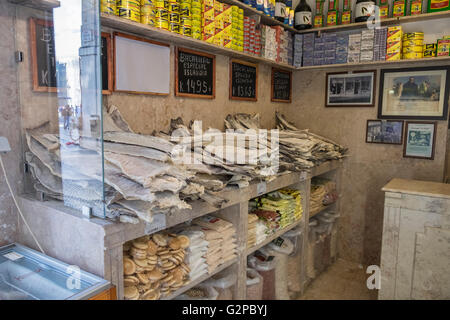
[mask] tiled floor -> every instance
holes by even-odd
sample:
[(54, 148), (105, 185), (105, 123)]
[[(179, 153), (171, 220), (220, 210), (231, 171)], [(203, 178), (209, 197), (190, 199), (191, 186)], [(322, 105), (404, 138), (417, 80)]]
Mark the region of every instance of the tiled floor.
[(304, 295), (299, 298), (299, 300), (377, 300), (378, 290), (369, 290), (366, 285), (366, 280), (369, 275), (365, 272), (366, 268), (356, 263), (338, 259), (337, 261), (311, 283), (307, 289)]

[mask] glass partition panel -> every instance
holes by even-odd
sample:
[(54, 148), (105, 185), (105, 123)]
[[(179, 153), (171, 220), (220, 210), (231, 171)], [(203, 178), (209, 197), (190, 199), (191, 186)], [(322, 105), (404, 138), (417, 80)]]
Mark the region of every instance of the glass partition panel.
[(48, 0), (16, 1), (16, 7), (16, 46), (18, 51), (23, 52), (24, 58), (18, 67), (19, 85), (18, 91), (21, 108), (23, 132), (25, 139), (25, 157), (29, 174), (27, 178), (26, 192), (35, 192), (40, 200), (51, 199), (61, 201), (64, 205), (85, 213), (89, 212), (100, 217), (105, 217), (105, 191), (103, 173), (103, 165), (101, 73), (101, 50), (99, 6), (99, 0)]

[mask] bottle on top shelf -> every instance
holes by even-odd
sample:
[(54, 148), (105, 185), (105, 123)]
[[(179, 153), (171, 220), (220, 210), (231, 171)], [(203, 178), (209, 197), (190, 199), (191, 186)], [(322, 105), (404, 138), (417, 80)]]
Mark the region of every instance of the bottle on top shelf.
[(355, 12), (355, 22), (363, 22), (368, 20), (370, 16), (374, 15), (376, 5), (375, 1), (369, 0), (358, 0), (356, 1)]
[(343, 25), (350, 24), (352, 21), (352, 14), (350, 0), (344, 0), (343, 10), (341, 16), (341, 24)]
[(285, 23), (286, 11), (286, 0), (276, 0), (275, 7), (275, 19), (283, 23)]
[(299, 4), (297, 6), (295, 10), (295, 19), (294, 17), (295, 22), (294, 22), (296, 30), (301, 30), (308, 29), (312, 27), (312, 13), (311, 8), (306, 2), (306, 0), (301, 0)]
[(321, 0), (316, 0), (316, 10), (314, 18), (314, 28), (324, 27), (323, 26), (323, 10), (324, 2)]
[(409, 7), (409, 15), (414, 16), (412, 15), (417, 15), (422, 14), (423, 7), (422, 2), (422, 0), (410, 0)]
[(380, 19), (384, 19), (389, 18), (390, 8), (389, 1), (387, 0), (380, 0), (379, 3), (379, 17)]
[(327, 26), (335, 26), (338, 24), (339, 18), (339, 11), (336, 9), (339, 7), (338, 4), (338, 0), (329, 0), (327, 16)]
[(406, 0), (394, 0), (393, 5), (393, 11), (392, 16), (394, 17), (398, 17), (405, 16), (406, 14)]

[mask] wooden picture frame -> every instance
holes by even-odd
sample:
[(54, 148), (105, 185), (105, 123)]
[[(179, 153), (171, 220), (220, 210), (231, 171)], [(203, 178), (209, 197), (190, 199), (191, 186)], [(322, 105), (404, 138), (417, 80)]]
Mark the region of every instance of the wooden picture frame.
[[(113, 83), (114, 79), (113, 74), (114, 70), (113, 61), (112, 54), (113, 56), (112, 38), (110, 33), (105, 32), (101, 32), (101, 37), (106, 39), (106, 51), (108, 55), (107, 58), (107, 69), (108, 85), (107, 89), (103, 89), (103, 83), (102, 86), (102, 94), (105, 95), (111, 95), (114, 87)], [(104, 67), (102, 64), (102, 68)], [(103, 73), (103, 68), (102, 71)]]
[[(175, 96), (184, 97), (196, 98), (209, 99), (215, 99), (216, 89), (216, 56), (212, 54), (206, 53), (184, 48), (176, 47), (175, 54)], [(184, 52), (193, 54), (206, 57), (212, 59), (212, 73), (213, 71), (212, 78), (212, 95), (194, 94), (179, 92), (179, 90), (178, 61), (179, 52)]]
[[(117, 44), (116, 37), (120, 37), (129, 39), (148, 43), (169, 48), (170, 50), (170, 45), (156, 41), (132, 35), (119, 32), (113, 32), (113, 46), (114, 50), (113, 61), (114, 68), (118, 67), (117, 66), (117, 59), (116, 54)], [(162, 96), (166, 96), (170, 95), (170, 82), (169, 87), (168, 93), (150, 92), (137, 91), (127, 90), (123, 90), (117, 89), (117, 73), (118, 72), (114, 71), (114, 84), (113, 89), (114, 87), (114, 92), (118, 92), (135, 94), (154, 95)], [(170, 62), (170, 56), (169, 59)], [(169, 68), (170, 71), (170, 65)]]
[(31, 58), (32, 81), (33, 91), (42, 92), (58, 92), (58, 87), (41, 86), (39, 83), (39, 72), (38, 68), (39, 68), (38, 62), (36, 36), (36, 26), (39, 25), (47, 27), (53, 27), (53, 21), (41, 19), (33, 18), (33, 17), (29, 19), (30, 40)]
[[(325, 95), (325, 106), (328, 107), (374, 107), (375, 105), (376, 90), (377, 70), (365, 70), (363, 71), (355, 71), (350, 73), (346, 72), (327, 73), (325, 79), (325, 86), (326, 90)], [(367, 97), (361, 97), (359, 101), (353, 103), (350, 101), (358, 98), (352, 97), (348, 97), (346, 102), (344, 97), (335, 97), (336, 101), (337, 99), (344, 100), (341, 102), (330, 102), (331, 99), (330, 94), (330, 90), (329, 84), (331, 80), (331, 77), (336, 76), (336, 78), (342, 78), (347, 84), (347, 78), (354, 78), (361, 77), (361, 75), (366, 75), (371, 77), (372, 90), (370, 90), (369, 102), (365, 103), (361, 101), (365, 99), (366, 101)]]
[[(230, 59), (229, 70), (229, 99), (232, 100), (251, 101), (255, 101), (256, 103), (258, 96), (258, 64), (253, 63), (236, 59)], [(232, 76), (233, 72), (233, 68), (232, 70), (233, 63), (236, 63), (248, 66), (253, 67), (256, 69), (255, 83), (255, 97), (253, 98), (237, 97), (233, 96), (232, 92), (233, 86), (233, 78)]]
[[(406, 121), (404, 126), (405, 126), (404, 140), (403, 157), (406, 158), (410, 158), (423, 159), (434, 160), (437, 128), (437, 122), (435, 121), (424, 122), (420, 121)], [(415, 125), (417, 126), (416, 130), (415, 135), (417, 135), (418, 130), (425, 129), (423, 130), (425, 137), (421, 138), (418, 138), (425, 142), (422, 143), (427, 143), (426, 134), (433, 134), (432, 141), (428, 141), (428, 150), (431, 146), (430, 156), (419, 156), (416, 151), (416, 154), (412, 154), (408, 147), (411, 142), (409, 130), (409, 125)], [(420, 149), (421, 145), (421, 141), (417, 141), (417, 146), (412, 146)], [(433, 126), (433, 128), (426, 129), (427, 124), (429, 126)], [(427, 145), (424, 146), (427, 147)]]
[[(450, 67), (446, 66), (437, 66), (435, 67), (403, 68), (401, 69), (385, 69), (381, 70), (380, 79), (380, 87), (378, 103), (378, 119), (385, 119), (437, 120), (447, 120), (450, 80)], [(427, 115), (425, 107), (429, 108), (435, 108), (436, 112), (428, 111)], [(405, 94), (405, 86), (409, 84), (407, 94)]]
[[(404, 122), (403, 121), (397, 120), (385, 120), (375, 119), (373, 120), (369, 119), (368, 121), (367, 119), (366, 132), (366, 136), (365, 143), (381, 144), (403, 145)], [(398, 140), (398, 142), (394, 142), (376, 141), (369, 141), (369, 124), (372, 122), (379, 122), (382, 129), (383, 125), (383, 121), (385, 123), (400, 123), (401, 125), (400, 131), (399, 129), (398, 132), (400, 135), (397, 140)], [(383, 136), (382, 140), (386, 139)]]
[[(278, 68), (272, 67), (271, 80), (271, 101), (274, 102), (291, 103), (292, 101), (292, 77), (293, 75), (292, 71), (280, 69)], [(274, 98), (274, 80), (275, 72), (289, 74), (289, 100), (280, 99)]]

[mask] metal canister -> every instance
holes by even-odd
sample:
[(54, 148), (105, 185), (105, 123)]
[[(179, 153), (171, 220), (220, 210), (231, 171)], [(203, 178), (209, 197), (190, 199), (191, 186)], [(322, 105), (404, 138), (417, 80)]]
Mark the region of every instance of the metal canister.
[(405, 33), (403, 36), (403, 40), (423, 40), (424, 38), (424, 33), (422, 32), (414, 32), (410, 33)]
[(141, 8), (142, 11), (142, 7), (146, 6), (150, 6), (152, 7), (154, 6), (154, 2), (156, 1), (153, 0), (140, 0)]
[(193, 25), (191, 30), (192, 38), (197, 39), (201, 39), (202, 37), (202, 29), (200, 25), (200, 27), (196, 26)]
[(117, 11), (117, 9), (116, 0), (101, 0), (100, 5), (100, 9), (102, 13), (113, 14), (111, 15), (116, 15)]
[(418, 53), (420, 52), (416, 52), (412, 53), (407, 53), (403, 54), (403, 59), (419, 59), (423, 58), (423, 54), (422, 52)]
[(169, 22), (167, 20), (163, 20), (155, 18), (155, 27), (166, 30), (170, 29), (169, 28)]
[(192, 21), (191, 17), (187, 16), (182, 16), (184, 15), (180, 16), (180, 24), (183, 25), (192, 26)]
[(170, 31), (174, 33), (180, 33), (180, 24), (175, 22), (169, 22), (169, 31)]
[(179, 13), (180, 11), (180, 4), (176, 2), (175, 3), (169, 2), (169, 8), (168, 10), (172, 12), (176, 12)]
[(168, 10), (169, 8), (169, 1), (165, 0), (156, 0), (154, 3), (154, 7), (160, 9), (164, 9)]
[(185, 25), (181, 25), (180, 30), (180, 34), (191, 37), (192, 35), (192, 27), (190, 26)]
[(182, 16), (186, 16), (190, 17), (191, 15), (191, 4), (189, 3), (181, 3), (180, 6), (180, 13)]
[(119, 0), (117, 1), (116, 10), (116, 14), (120, 17), (122, 17), (136, 22), (140, 22), (140, 1), (138, 0)]
[(180, 22), (180, 14), (177, 12), (173, 12), (169, 11), (169, 21), (170, 23), (174, 23), (179, 24)]
[(191, 1), (191, 5), (194, 9), (194, 7), (197, 8), (201, 8), (202, 4), (202, 0), (193, 0)]
[(168, 10), (163, 8), (155, 8), (154, 11), (154, 25), (159, 28), (167, 30), (169, 29), (169, 23), (168, 14)]

